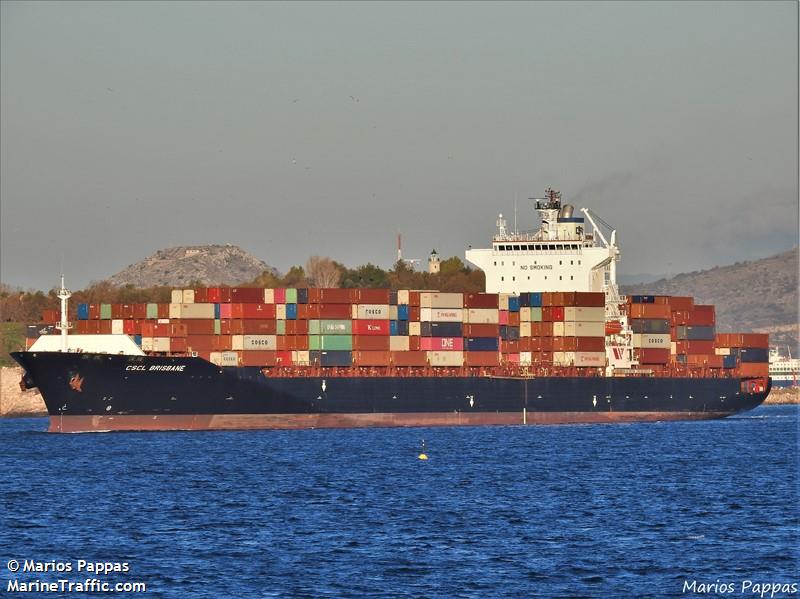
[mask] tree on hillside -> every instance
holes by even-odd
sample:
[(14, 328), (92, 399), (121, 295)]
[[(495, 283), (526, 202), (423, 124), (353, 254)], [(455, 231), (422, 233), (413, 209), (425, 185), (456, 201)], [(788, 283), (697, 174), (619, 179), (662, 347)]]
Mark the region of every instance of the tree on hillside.
[(270, 288), (277, 288), (282, 286), (282, 281), (271, 271), (267, 270), (262, 272), (260, 275), (247, 284), (248, 286)]
[(311, 256), (306, 263), (306, 269), (309, 284), (321, 288), (331, 288), (338, 287), (341, 279), (341, 271), (339, 265), (329, 257)]
[(388, 288), (390, 285), (387, 272), (372, 264), (368, 263), (355, 269), (347, 269), (341, 283), (342, 287), (349, 288)]
[(306, 287), (307, 283), (305, 272), (303, 268), (299, 266), (292, 266), (281, 281), (283, 287), (291, 288)]

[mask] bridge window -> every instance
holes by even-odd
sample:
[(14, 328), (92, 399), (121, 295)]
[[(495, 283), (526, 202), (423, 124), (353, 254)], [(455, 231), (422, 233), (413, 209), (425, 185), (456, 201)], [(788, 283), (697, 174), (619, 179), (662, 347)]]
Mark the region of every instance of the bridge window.
[(501, 281), (504, 281), (504, 277), (501, 276)]

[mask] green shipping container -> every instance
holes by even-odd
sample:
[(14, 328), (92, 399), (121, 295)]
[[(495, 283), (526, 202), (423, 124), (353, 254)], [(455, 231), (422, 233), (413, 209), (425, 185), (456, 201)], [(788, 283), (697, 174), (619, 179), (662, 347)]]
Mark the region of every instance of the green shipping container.
[(341, 350), (352, 351), (352, 337), (348, 335), (309, 335), (309, 350)]
[(148, 303), (146, 306), (146, 319), (158, 319), (158, 304), (154, 303)]
[(104, 320), (109, 320), (112, 318), (111, 313), (111, 304), (101, 304), (100, 309), (100, 318)]
[(542, 307), (530, 307), (531, 315), (531, 322), (542, 322)]
[(284, 320), (277, 320), (276, 323), (276, 334), (279, 335), (285, 335), (286, 326), (286, 321)]
[[(320, 320), (320, 334), (325, 335), (352, 335), (352, 320)], [(333, 348), (322, 348), (325, 349), (335, 349)]]
[(286, 294), (285, 303), (287, 304), (292, 303), (297, 304), (297, 289), (290, 288), (286, 290)]
[(221, 324), (219, 319), (215, 319), (214, 324), (214, 334), (216, 335), (220, 335), (221, 333)]

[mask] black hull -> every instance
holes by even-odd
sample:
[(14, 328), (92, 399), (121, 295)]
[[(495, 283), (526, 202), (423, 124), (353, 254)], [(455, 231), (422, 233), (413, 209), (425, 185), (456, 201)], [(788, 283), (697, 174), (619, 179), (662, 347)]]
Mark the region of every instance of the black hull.
[(174, 358), (76, 353), (20, 352), (11, 355), (25, 368), (28, 379), (40, 389), (51, 418), (50, 431), (151, 430), (343, 427), (372, 426), (418, 426), (614, 422), (720, 418), (754, 408), (763, 402), (769, 391), (769, 379), (749, 382), (736, 378), (568, 377), (521, 378), (421, 376), (417, 377), (333, 376), (266, 377), (258, 367), (220, 368), (200, 358)]

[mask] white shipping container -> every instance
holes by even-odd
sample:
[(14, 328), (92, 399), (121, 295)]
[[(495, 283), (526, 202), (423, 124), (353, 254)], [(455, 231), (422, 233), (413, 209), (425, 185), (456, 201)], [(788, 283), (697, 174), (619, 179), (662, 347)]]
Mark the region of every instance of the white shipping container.
[(471, 308), (463, 311), (465, 312), (464, 321), (468, 323), (479, 324), (499, 324), (499, 310), (491, 308)]
[(565, 336), (565, 323), (560, 321), (553, 322), (553, 337), (561, 337)]
[(498, 306), (500, 310), (509, 310), (509, 298), (510, 294), (500, 293), (498, 296), (499, 306)]
[(240, 351), (244, 349), (244, 340), (243, 342), (244, 336), (242, 335), (232, 335), (232, 341), (231, 348), (234, 350), (240, 350)]
[(669, 349), (671, 346), (671, 339), (669, 334), (632, 334), (632, 343), (634, 348), (656, 348)]
[(362, 304), (353, 306), (356, 312), (354, 318), (361, 319), (376, 319), (385, 320), (390, 319), (390, 314), (389, 305), (375, 304)]
[(218, 366), (225, 367), (234, 367), (239, 365), (239, 353), (232, 351), (226, 351), (222, 352), (211, 352), (210, 357), (211, 362)]
[(463, 293), (457, 293), (421, 292), (420, 297), (420, 306), (424, 308), (463, 308)]
[(141, 347), (143, 351), (153, 351), (153, 338), (151, 337), (142, 337), (142, 343)]
[(715, 355), (720, 355), (725, 356), (730, 355), (730, 348), (715, 348)]
[(594, 337), (605, 337), (605, 322), (564, 322), (564, 335), (567, 336)]
[(277, 335), (243, 335), (243, 350), (277, 350)]
[(286, 320), (286, 305), (284, 304), (277, 304), (276, 307), (276, 320)]
[(163, 352), (170, 352), (170, 337), (154, 337), (152, 343), (152, 351)]
[(431, 366), (463, 366), (463, 351), (427, 351), (427, 358)]
[(211, 304), (180, 304), (180, 318), (185, 319), (215, 319), (215, 306), (212, 302)]
[(531, 365), (532, 363), (532, 353), (530, 352), (520, 352), (520, 365)]
[(421, 336), (421, 323), (419, 322), (409, 321), (409, 336)]
[(459, 308), (421, 308), (420, 313), (420, 322), (462, 322), (464, 317), (463, 314), (463, 310)]
[(298, 350), (292, 352), (292, 357), (294, 365), (310, 365), (310, 352), (307, 350)]
[(670, 344), (670, 352), (672, 355), (676, 355), (677, 353), (677, 343), (673, 341)]
[(178, 304), (184, 303), (183, 300), (183, 294), (182, 290), (178, 289), (173, 289), (171, 292), (171, 303)]
[(531, 308), (529, 307), (521, 307), (520, 310), (520, 322), (530, 322), (531, 320)]
[(606, 357), (605, 352), (575, 352), (575, 366), (580, 367), (606, 367)]
[(390, 336), (390, 351), (409, 351), (409, 336)]
[(169, 303), (169, 319), (181, 319), (181, 309), (182, 303)]
[(576, 359), (576, 352), (553, 352), (553, 364), (559, 366), (568, 366), (575, 365)]
[(267, 304), (271, 304), (275, 303), (274, 298), (274, 289), (270, 288), (266, 289), (264, 289), (264, 301), (263, 303)]
[(531, 323), (529, 322), (520, 322), (520, 337), (531, 337)]
[(397, 303), (403, 305), (408, 305), (410, 298), (409, 294), (409, 290), (405, 289), (403, 290), (398, 290), (397, 295)]
[(115, 319), (111, 321), (111, 334), (124, 334), (124, 321), (120, 319)]
[(605, 322), (605, 307), (573, 307), (569, 306), (564, 308), (564, 320), (567, 321), (594, 322)]
[(186, 304), (195, 302), (195, 291), (192, 289), (184, 289), (182, 292), (182, 303)]
[(392, 320), (398, 320), (398, 308), (396, 305), (392, 305), (390, 306), (389, 307), (389, 319)]

